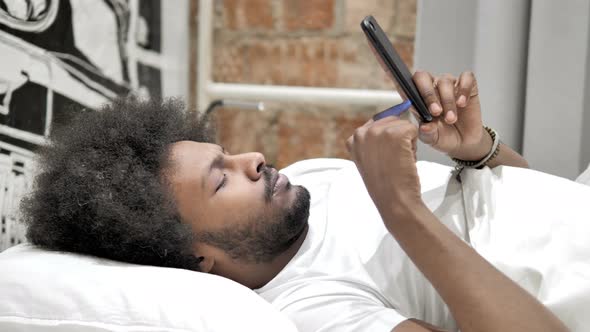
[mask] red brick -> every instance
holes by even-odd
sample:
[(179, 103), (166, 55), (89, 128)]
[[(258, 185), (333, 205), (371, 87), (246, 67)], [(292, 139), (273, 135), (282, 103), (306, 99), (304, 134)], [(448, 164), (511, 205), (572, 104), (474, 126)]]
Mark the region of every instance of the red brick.
[(225, 24), (230, 30), (253, 29), (271, 29), (273, 26), (273, 20), (271, 4), (272, 0), (223, 0), (223, 11), (225, 19)]
[(416, 25), (416, 11), (417, 9), (416, 0), (397, 0), (397, 8), (398, 10), (396, 16), (394, 28), (394, 35), (399, 38), (400, 36), (408, 38), (413, 39), (415, 35)]
[(217, 142), (226, 148), (231, 154), (235, 154), (251, 152), (260, 152), (264, 154), (267, 162), (273, 164), (276, 160), (276, 143), (277, 143), (275, 119), (276, 115), (274, 111), (268, 111), (260, 112), (249, 110), (226, 109), (221, 108), (216, 111)]
[(414, 43), (413, 41), (399, 40), (395, 40), (397, 41), (393, 41), (393, 45), (396, 50), (406, 65), (411, 69), (413, 68)]
[(329, 87), (337, 85), (337, 64), (334, 58), (335, 54), (325, 48), (331, 48), (333, 43), (329, 41), (316, 40), (310, 41), (302, 40), (303, 44), (301, 45), (302, 51), (301, 57), (298, 61), (298, 63), (290, 64), (300, 68), (299, 71), (300, 85), (307, 86)]
[(245, 48), (246, 64), (248, 68), (248, 74), (247, 78), (248, 82), (260, 84), (280, 84), (283, 75), (282, 72), (282, 50), (281, 43), (261, 41), (256, 41), (244, 47)]
[(303, 1), (299, 0), (283, 0), (283, 8), (282, 6), (285, 27), (287, 31), (302, 30), (317, 30), (328, 29), (332, 27), (334, 20), (334, 0), (307, 0)]
[(217, 82), (238, 83), (243, 83), (245, 75), (244, 51), (244, 47), (240, 45), (229, 45), (224, 47), (215, 47), (213, 51), (213, 65), (212, 72), (213, 80)]
[(325, 127), (329, 120), (324, 114), (307, 111), (301, 111), (289, 110), (284, 112), (279, 112), (278, 125), (278, 141), (277, 160), (276, 167), (282, 168), (302, 159), (316, 158), (325, 156), (326, 152), (326, 132)]
[(369, 111), (364, 112), (339, 114), (334, 116), (333, 123), (331, 150), (330, 157), (350, 159), (350, 157), (345, 144), (346, 140), (353, 134), (356, 129), (364, 124), (375, 112)]
[[(214, 50), (213, 67), (213, 77), (215, 81), (238, 83), (333, 87), (382, 89), (391, 87), (390, 83), (386, 80), (374, 56), (370, 51), (366, 41), (362, 38), (333, 40), (329, 39), (305, 37), (294, 39), (268, 39), (264, 40), (248, 38), (233, 44), (224, 46), (216, 46)], [(406, 63), (411, 67), (413, 62), (413, 41), (395, 41), (394, 45)]]
[(346, 0), (345, 5), (345, 10), (346, 28), (348, 32), (355, 34), (363, 34), (359, 24), (365, 16), (372, 15), (376, 18), (380, 25), (385, 31), (389, 31), (389, 29), (392, 24), (393, 19), (395, 15), (395, 1), (387, 0)]
[(267, 41), (245, 41), (244, 49), (246, 72), (244, 80), (249, 83), (264, 84), (310, 86), (335, 86), (338, 82), (338, 64), (336, 60), (339, 55), (334, 50), (335, 46), (333, 41), (314, 38), (304, 38), (291, 40)]
[[(376, 83), (374, 74), (378, 68), (378, 64), (374, 56), (370, 51), (367, 42), (362, 38), (341, 40), (338, 45), (341, 56), (337, 60), (337, 70), (338, 75), (336, 87), (351, 88), (379, 88)], [(376, 80), (380, 83), (382, 81)]]

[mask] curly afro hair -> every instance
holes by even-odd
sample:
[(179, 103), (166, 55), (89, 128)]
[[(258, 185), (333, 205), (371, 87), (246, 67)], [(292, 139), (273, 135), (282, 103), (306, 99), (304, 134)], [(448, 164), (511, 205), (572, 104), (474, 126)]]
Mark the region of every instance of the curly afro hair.
[(39, 156), (39, 170), (32, 193), (23, 200), (21, 208), (29, 242), (47, 249), (82, 253), (131, 263), (199, 270), (199, 259), (192, 254), (193, 235), (188, 225), (182, 223), (165, 180), (165, 173), (169, 164), (169, 148), (171, 143), (184, 140), (211, 142), (212, 133), (206, 120), (184, 110), (184, 105), (178, 100), (163, 100), (140, 101), (134, 98), (121, 98), (97, 111), (86, 111), (78, 116), (67, 126), (54, 131), (47, 146), (41, 149)]

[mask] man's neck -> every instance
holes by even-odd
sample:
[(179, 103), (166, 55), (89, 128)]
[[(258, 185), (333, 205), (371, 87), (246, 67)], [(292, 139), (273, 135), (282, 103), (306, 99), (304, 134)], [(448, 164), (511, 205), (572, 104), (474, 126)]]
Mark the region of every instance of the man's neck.
[(306, 226), (304, 230), (296, 241), (284, 252), (269, 263), (259, 264), (245, 265), (238, 267), (239, 271), (235, 271), (234, 275), (228, 277), (241, 284), (252, 289), (257, 289), (262, 287), (272, 280), (277, 275), (278, 275), (297, 253), (304, 241), (307, 235), (309, 226)]

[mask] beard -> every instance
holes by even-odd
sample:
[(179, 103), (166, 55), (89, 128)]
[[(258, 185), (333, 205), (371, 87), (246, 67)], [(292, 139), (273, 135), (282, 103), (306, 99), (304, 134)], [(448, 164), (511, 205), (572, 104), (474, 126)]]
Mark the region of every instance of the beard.
[(310, 202), (310, 192), (302, 186), (293, 186), (291, 190), (296, 190), (294, 202), (289, 208), (279, 213), (271, 216), (262, 216), (255, 218), (240, 226), (228, 226), (220, 230), (203, 233), (197, 236), (197, 240), (214, 246), (224, 250), (233, 260), (249, 263), (268, 263), (287, 250), (296, 241), (306, 228), (309, 216)]

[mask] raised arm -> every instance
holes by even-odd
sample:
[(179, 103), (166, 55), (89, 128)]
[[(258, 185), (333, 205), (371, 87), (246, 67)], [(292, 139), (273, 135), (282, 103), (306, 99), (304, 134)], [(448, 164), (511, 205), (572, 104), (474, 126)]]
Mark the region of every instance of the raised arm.
[[(420, 140), (452, 158), (468, 161), (478, 161), (484, 158), (491, 150), (493, 141), (487, 131), (483, 129), (481, 109), (476, 78), (472, 72), (464, 72), (457, 78), (448, 74), (438, 77), (433, 77), (429, 72), (417, 71), (414, 75), (413, 79), (434, 118), (433, 122), (426, 124), (421, 124), (419, 132)], [(504, 144), (500, 144), (499, 154), (486, 165), (492, 168), (501, 165), (529, 168), (528, 163), (524, 158), (508, 146)]]
[[(561, 321), (532, 296), (489, 263), (442, 224), (425, 205), (421, 198), (420, 185), (416, 167), (415, 148), (419, 129), (409, 121), (389, 116), (376, 122), (370, 121), (356, 130), (354, 135), (348, 140), (347, 145), (368, 190), (387, 228), (410, 258), (437, 290), (450, 309), (462, 332), (523, 331), (568, 331)], [(395, 328), (394, 332), (427, 331), (437, 331), (433, 328), (409, 321)]]

